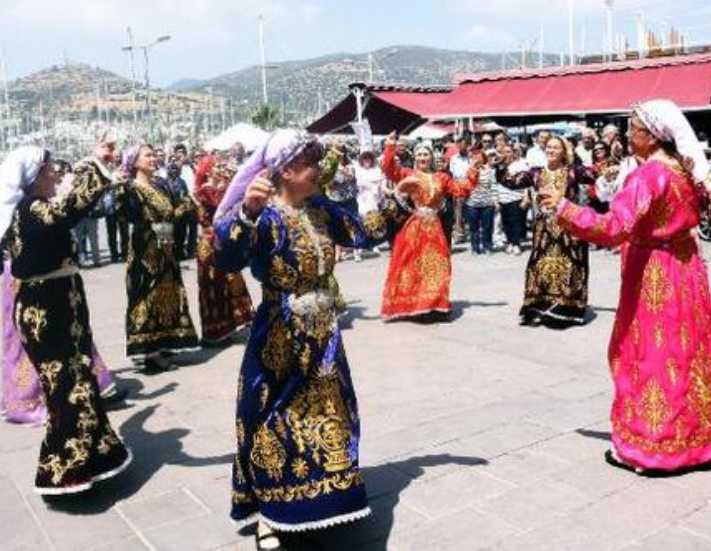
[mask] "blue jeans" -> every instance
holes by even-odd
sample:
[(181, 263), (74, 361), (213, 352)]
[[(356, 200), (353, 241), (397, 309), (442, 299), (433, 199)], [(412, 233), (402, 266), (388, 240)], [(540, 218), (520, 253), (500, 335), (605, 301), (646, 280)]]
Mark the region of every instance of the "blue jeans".
[(474, 207), (464, 204), (464, 214), (469, 225), (470, 237), (472, 252), (479, 253), (486, 250), (490, 251), (493, 247), (493, 233), (495, 213), (495, 206)]

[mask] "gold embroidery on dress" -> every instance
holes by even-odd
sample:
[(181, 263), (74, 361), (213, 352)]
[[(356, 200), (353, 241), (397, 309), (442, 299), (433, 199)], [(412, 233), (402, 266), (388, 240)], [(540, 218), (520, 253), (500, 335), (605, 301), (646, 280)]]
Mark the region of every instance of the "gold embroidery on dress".
[(290, 367), (293, 355), (293, 338), (289, 329), (283, 321), (277, 319), (272, 324), (267, 335), (265, 344), (261, 354), (265, 367), (275, 374), (277, 380), (282, 380), (286, 375)]
[(545, 281), (549, 293), (555, 295), (560, 294), (564, 294), (568, 287), (568, 282), (571, 278), (570, 275), (574, 268), (572, 261), (566, 256), (562, 254), (557, 244), (550, 253), (541, 258), (538, 264), (538, 271), (539, 279)]
[(641, 332), (639, 320), (636, 317), (631, 324), (631, 333), (632, 341), (635, 346), (639, 346), (641, 336)]
[(255, 494), (259, 500), (266, 503), (271, 502), (285, 502), (300, 501), (306, 499), (315, 499), (319, 496), (332, 493), (334, 489), (344, 491), (356, 486), (363, 484), (362, 473), (358, 471), (350, 471), (343, 473), (337, 473), (325, 476), (319, 480), (312, 480), (299, 485), (291, 485), (272, 488), (254, 489)]
[(689, 327), (687, 322), (682, 322), (680, 330), (680, 342), (681, 348), (683, 352), (687, 352), (689, 345), (690, 338), (689, 333)]
[(672, 385), (676, 385), (677, 379), (678, 365), (675, 359), (669, 358), (666, 362), (665, 366), (670, 380)]
[(292, 430), (294, 440), (300, 453), (310, 450), (312, 459), (318, 465), (322, 465), (327, 472), (335, 472), (347, 469), (352, 465), (348, 451), (351, 435), (347, 421), (348, 413), (342, 398), (338, 373), (331, 368), (320, 371), (319, 376), (309, 382), (306, 388), (297, 393), (286, 413), (286, 420)]
[(674, 207), (662, 199), (654, 202), (651, 207), (650, 214), (654, 226), (656, 230), (662, 229), (667, 226), (674, 214)]
[(689, 398), (699, 419), (701, 426), (705, 429), (711, 428), (711, 357), (703, 344), (701, 345), (692, 359), (690, 365), (690, 379)]
[(29, 389), (33, 381), (34, 367), (25, 353), (19, 363), (13, 375), (13, 380), (19, 391), (23, 391)]
[(302, 458), (297, 458), (292, 461), (291, 469), (292, 467), (292, 472), (296, 478), (304, 480), (308, 477), (310, 470), (308, 465), (306, 461)]
[(51, 361), (49, 362), (42, 362), (39, 367), (39, 378), (44, 384), (47, 395), (51, 395), (55, 392), (57, 384), (57, 378), (62, 368), (62, 363), (59, 361)]
[(645, 422), (650, 433), (655, 434), (660, 432), (671, 414), (671, 409), (669, 405), (663, 389), (656, 379), (651, 377), (642, 391), (642, 395), (638, 404), (637, 413)]
[(282, 469), (286, 461), (286, 450), (277, 437), (264, 423), (254, 435), (252, 450), (250, 456), (252, 463), (263, 470), (265, 470), (270, 478), (279, 481), (283, 477)]
[(664, 325), (659, 321), (655, 323), (654, 332), (654, 342), (657, 349), (661, 349), (665, 342)]
[(22, 312), (22, 318), (23, 324), (27, 326), (30, 334), (31, 334), (35, 341), (39, 342), (42, 330), (47, 326), (47, 312), (48, 311), (31, 306), (26, 308)]
[(664, 268), (658, 258), (652, 258), (645, 268), (642, 280), (642, 297), (647, 307), (652, 313), (657, 314), (661, 312), (667, 300), (669, 300), (673, 293), (672, 286), (667, 276)]

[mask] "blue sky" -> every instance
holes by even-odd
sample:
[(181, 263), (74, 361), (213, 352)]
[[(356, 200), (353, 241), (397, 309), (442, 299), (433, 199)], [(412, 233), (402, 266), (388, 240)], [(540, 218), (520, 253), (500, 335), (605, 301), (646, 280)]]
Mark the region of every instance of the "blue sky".
[[(339, 51), (360, 52), (395, 44), (416, 44), (446, 48), (480, 51), (498, 51), (517, 48), (520, 43), (533, 43), (543, 27), (546, 51), (559, 52), (567, 49), (567, 0), (362, 0), (358, 2), (327, 0), (0, 0), (0, 47), (5, 51), (10, 79), (61, 62), (65, 54), (70, 60), (90, 63), (128, 75), (128, 59), (119, 48), (126, 43), (126, 26), (132, 26), (138, 44), (148, 42), (160, 34), (170, 33), (174, 39), (156, 47), (151, 57), (151, 79), (160, 86), (182, 78), (206, 78), (258, 63), (257, 17), (261, 12), (266, 18), (266, 48), (268, 60), (275, 61), (306, 58)], [(672, 25), (687, 33), (693, 43), (711, 42), (711, 3), (707, 0), (615, 0), (615, 32), (625, 33), (634, 46), (636, 38), (635, 17), (641, 10), (650, 29), (660, 32)], [(576, 7), (576, 49), (590, 52), (599, 51), (603, 40), (604, 21), (603, 0), (573, 0)], [(137, 72), (142, 76), (142, 61)]]

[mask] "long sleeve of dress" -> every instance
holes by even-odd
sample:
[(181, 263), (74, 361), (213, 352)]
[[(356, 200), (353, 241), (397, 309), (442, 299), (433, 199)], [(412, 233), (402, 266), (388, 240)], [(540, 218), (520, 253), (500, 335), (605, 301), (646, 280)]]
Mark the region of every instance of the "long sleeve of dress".
[(410, 215), (394, 198), (390, 197), (385, 198), (377, 210), (373, 210), (362, 217), (351, 212), (325, 197), (315, 197), (312, 203), (314, 207), (324, 209), (328, 215), (330, 236), (336, 244), (344, 247), (366, 249), (383, 242), (401, 227)]
[(630, 176), (624, 188), (618, 193), (610, 204), (610, 209), (608, 213), (603, 215), (599, 214), (590, 207), (582, 207), (567, 199), (563, 199), (559, 205), (557, 213), (559, 224), (569, 232), (579, 238), (603, 246), (615, 246), (627, 241), (634, 232), (639, 222), (649, 213), (652, 203), (663, 194), (666, 183), (665, 179), (661, 177), (651, 179), (646, 177), (646, 170), (638, 170)]
[(449, 176), (445, 182), (444, 191), (446, 195), (449, 195), (455, 198), (464, 198), (468, 197), (472, 190), (477, 187), (479, 180), (479, 171), (475, 168), (472, 165), (467, 172), (467, 178), (465, 179), (459, 180)]
[[(265, 209), (255, 222), (246, 219), (238, 207), (232, 215), (225, 216), (216, 222), (213, 227), (216, 235), (215, 250), (217, 268), (227, 272), (237, 272), (251, 264), (254, 272), (256, 267), (269, 265), (268, 259), (284, 246), (285, 236), (283, 226), (279, 224), (276, 213), (270, 209)], [(259, 278), (259, 273), (254, 274)]]
[(50, 226), (60, 228), (70, 228), (74, 226), (91, 211), (94, 206), (111, 184), (111, 178), (93, 163), (83, 163), (76, 168), (76, 177), (72, 189), (58, 201), (33, 201), (29, 208), (29, 216), (26, 229), (30, 231), (36, 230), (41, 231)]
[(397, 183), (410, 174), (412, 170), (401, 167), (398, 162), (396, 156), (396, 146), (393, 144), (387, 144), (384, 149), (381, 167), (387, 178), (392, 182)]
[(320, 190), (325, 193), (332, 186), (336, 173), (337, 173), (340, 160), (339, 152), (335, 148), (330, 148), (320, 163), (321, 172), (319, 177), (318, 184)]

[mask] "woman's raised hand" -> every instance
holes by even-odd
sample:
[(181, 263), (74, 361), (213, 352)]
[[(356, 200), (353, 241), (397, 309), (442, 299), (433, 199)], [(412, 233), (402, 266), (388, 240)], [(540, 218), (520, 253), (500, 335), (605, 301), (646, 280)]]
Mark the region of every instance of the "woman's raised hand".
[(257, 218), (266, 205), (269, 199), (274, 192), (274, 186), (268, 178), (268, 170), (264, 169), (252, 181), (247, 188), (243, 202), (245, 213), (252, 218)]
[(385, 145), (396, 145), (397, 143), (397, 131), (393, 131), (386, 137), (385, 141)]

